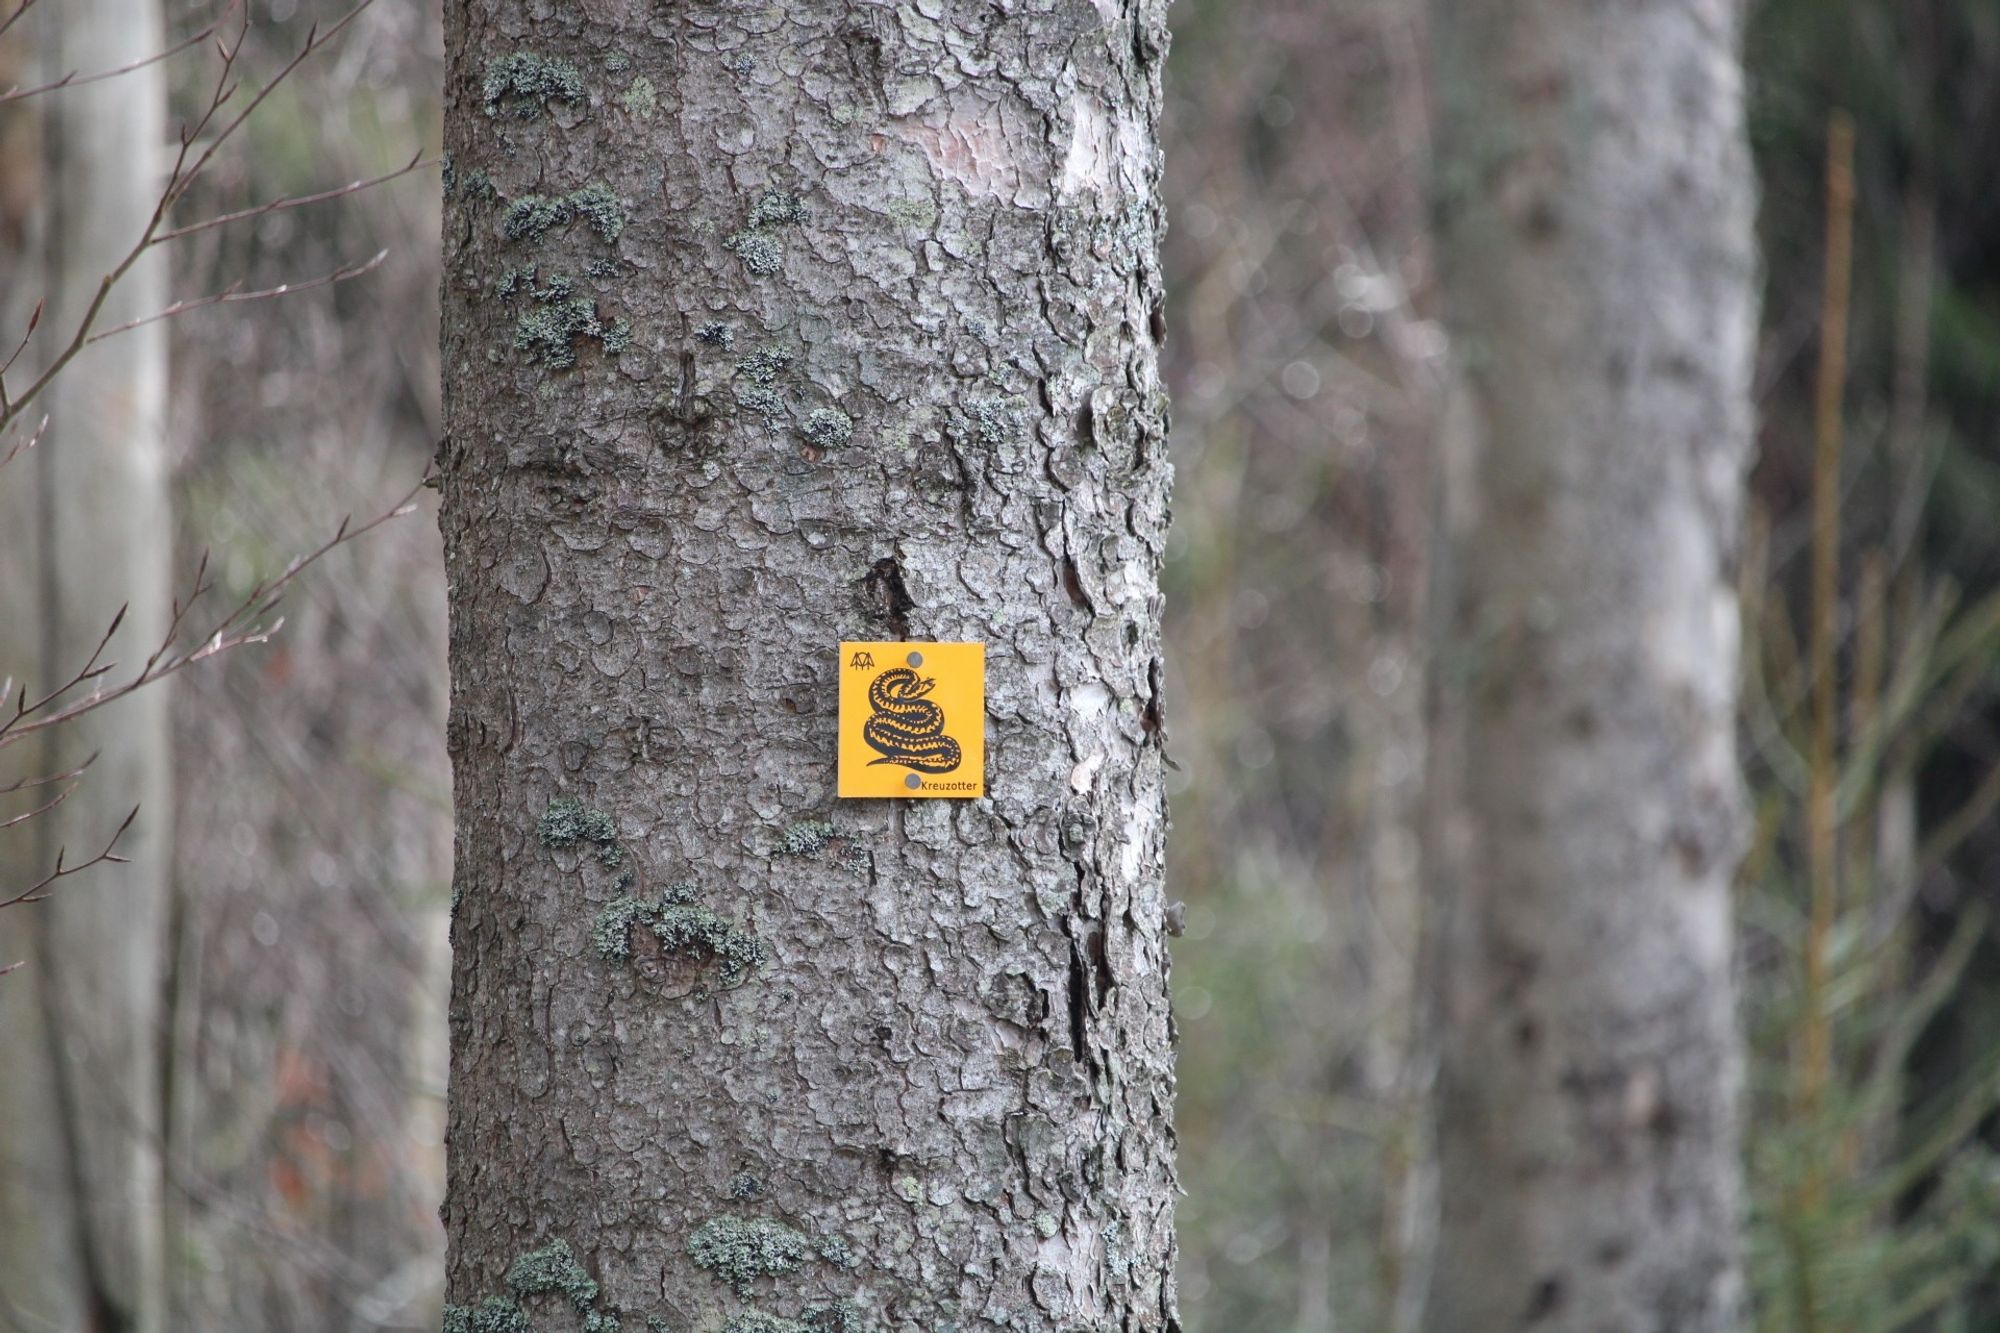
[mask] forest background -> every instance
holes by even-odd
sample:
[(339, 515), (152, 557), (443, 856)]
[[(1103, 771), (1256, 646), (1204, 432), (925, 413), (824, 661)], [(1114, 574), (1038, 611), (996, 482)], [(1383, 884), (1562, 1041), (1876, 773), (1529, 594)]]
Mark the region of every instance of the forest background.
[[(1181, 1067), (1181, 1301), (1190, 1333), (1413, 1328), (1429, 1241), (1422, 1108), (1432, 1064), (1419, 1040), (1420, 860), (1432, 492), (1447, 381), (1428, 226), (1431, 110), (1427, 16), (1418, 0), (1177, 0), (1166, 138), (1168, 325), (1178, 487), (1167, 584), (1173, 798), (1170, 894), (1187, 902), (1174, 960)], [(2000, 1327), (2000, 927), (1990, 914), (2000, 858), (2000, 176), (1985, 168), (2000, 132), (2000, 11), (1980, 0), (1757, 0), (1745, 48), (1766, 274), (1751, 515), (1740, 563), (1747, 635), (1743, 752), (1758, 818), (1738, 892), (1750, 1075), (1751, 1282), (1762, 1328), (1809, 1328), (1801, 1290), (1833, 1290), (1860, 1329)], [(166, 1137), (175, 1328), (435, 1328), (451, 806), (443, 740), (445, 610), (435, 527), (426, 514), (331, 553), (289, 596), (282, 635), (183, 676), (177, 697)], [(378, 512), (418, 479), (439, 437), (436, 180), (421, 176), (189, 238), (173, 254), (175, 292), (276, 286), (387, 249), (370, 276), (286, 298), (201, 310), (171, 324), (173, 472), (183, 566), (207, 549), (225, 601), (318, 542), (342, 512)], [(437, 150), (442, 43), (430, 6), (378, 0), (323, 55), (289, 75), (201, 187), (209, 213), (383, 174)], [(1844, 887), (1830, 925), (1815, 926), (1804, 837), (1816, 350), (1820, 333), (1828, 127), (1844, 111), (1854, 122), (1854, 240), (1839, 515)], [(280, 0), (257, 11), (241, 66), (252, 85), (283, 67), (326, 5)], [(1808, 1116), (1788, 1090), (1793, 1054), (1817, 1028), (1835, 1051), (1829, 1096)], [(175, 64), (172, 120), (207, 95), (199, 67)], [(211, 10), (175, 0), (166, 30), (198, 29)], [(1817, 951), (1832, 981), (1810, 993), (1802, 981)]]

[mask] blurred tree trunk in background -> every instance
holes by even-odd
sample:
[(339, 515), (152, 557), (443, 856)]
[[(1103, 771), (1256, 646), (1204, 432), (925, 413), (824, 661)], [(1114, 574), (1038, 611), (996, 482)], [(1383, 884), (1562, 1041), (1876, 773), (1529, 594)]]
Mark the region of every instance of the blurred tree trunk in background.
[[(450, 1329), (498, 1327), (571, 1301), (592, 1327), (656, 1327), (835, 1333), (865, 1328), (1178, 1329), (1172, 1287), (1171, 1046), (1166, 997), (1158, 574), (1167, 506), (1155, 135), (1165, 6), (1155, 1), (1049, 9), (812, 3), (775, 8), (609, 3), (580, 14), (463, 0), (448, 8), (444, 495), (458, 820), (448, 1203)], [(992, 787), (981, 801), (833, 802), (837, 643), (842, 637), (986, 641)]]
[(1439, 1164), (1441, 1225), (1429, 1320), (1435, 1329), (1730, 1329), (1739, 1323), (1738, 1046), (1732, 1016), (1730, 883), (1740, 841), (1740, 782), (1733, 740), (1738, 628), (1731, 572), (1751, 417), (1749, 383), (1755, 326), (1754, 193), (1744, 138), (1738, 7), (1732, 0), (1654, 0), (1613, 7), (1576, 0), (1476, 0), (1435, 6), (1441, 273), (1463, 386), (1469, 457), (1448, 469), (1449, 630), (1437, 666), (1441, 698), (1433, 774), (1442, 785)]
[(1180, 1029), (1178, 1127), (1187, 1195), (1178, 1211), (1183, 1319), (1205, 1333), (1278, 1328), (1294, 1333), (1413, 1328), (1428, 1244), (1422, 1067), (1412, 1059), (1411, 1020), (1419, 916), (1429, 476), (1444, 340), (1435, 321), (1425, 190), (1429, 117), (1423, 0), (1175, 0), (1177, 75), (1167, 80), (1168, 376), (1174, 387), (1175, 520), (1167, 570), (1167, 633), (1173, 707), (1169, 884), (1186, 899), (1187, 934), (1175, 947), (1175, 1014)]
[[(157, 686), (13, 751), (40, 773), (58, 772), (100, 755), (73, 795), (51, 814), (9, 831), (0, 847), (0, 886), (32, 884), (66, 846), (72, 861), (96, 852), (135, 804), (144, 808), (120, 849), (132, 863), (64, 882), (47, 902), (0, 913), (0, 965), (26, 959), (27, 967), (0, 981), (0, 1320), (8, 1328), (143, 1330), (163, 1327), (158, 1029), (161, 946), (171, 854), (167, 711), (170, 686)], [(45, 402), (50, 424), (41, 445), (0, 474), (0, 566), (7, 568), (3, 673), (45, 691), (85, 663), (122, 604), (130, 609), (109, 650), (114, 680), (133, 673), (162, 637), (174, 592), (164, 433), (165, 333), (154, 323), (93, 346), (68, 366)], [(7, 117), (40, 116), (43, 215), (38, 234), (8, 267), (6, 342), (10, 351), (36, 297), (49, 301), (29, 363), (65, 342), (105, 274), (123, 259), (157, 201), (165, 143), (163, 78), (156, 64), (5, 109)], [(164, 46), (154, 0), (68, 0), (29, 17), (46, 60), (37, 77), (119, 68)], [(155, 312), (167, 303), (163, 254), (139, 261), (112, 293), (99, 323), (105, 328)]]

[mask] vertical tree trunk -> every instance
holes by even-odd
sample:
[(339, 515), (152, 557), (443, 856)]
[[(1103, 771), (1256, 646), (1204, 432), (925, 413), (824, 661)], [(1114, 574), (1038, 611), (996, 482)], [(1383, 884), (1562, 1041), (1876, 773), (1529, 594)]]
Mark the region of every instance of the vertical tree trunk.
[(1438, 672), (1449, 685), (1434, 773), (1451, 792), (1441, 858), (1449, 905), (1439, 974), (1441, 1231), (1429, 1324), (1438, 1329), (1714, 1330), (1735, 1327), (1738, 1311), (1737, 1043), (1733, 1033), (1729, 883), (1739, 844), (1739, 777), (1733, 746), (1738, 632), (1730, 572), (1751, 415), (1748, 386), (1754, 328), (1753, 192), (1744, 140), (1735, 0), (1650, 0), (1611, 7), (1579, 0), (1473, 0), (1438, 7), (1442, 263), (1475, 446), (1451, 505), (1452, 626)]
[[(132, 862), (65, 881), (47, 902), (0, 912), (0, 965), (26, 960), (28, 967), (0, 981), (0, 1267), (0, 1327), (141, 1331), (160, 1327), (162, 1295), (157, 1023), (164, 907), (170, 861), (167, 686), (156, 686), (9, 754), (40, 773), (58, 772), (99, 756), (72, 796), (54, 812), (0, 836), (0, 886), (34, 883), (66, 846), (72, 862), (96, 852), (135, 804), (144, 809), (120, 849)], [(16, 591), (3, 624), (10, 658), (0, 671), (44, 690), (78, 670), (123, 604), (130, 607), (109, 652), (115, 681), (134, 672), (163, 635), (172, 597), (164, 412), (166, 362), (163, 326), (149, 325), (93, 346), (67, 367), (44, 403), (50, 426), (40, 446), (0, 474), (10, 517), (0, 525), (1, 560)], [(5, 305), (25, 314), (28, 282), (45, 281), (48, 307), (26, 362), (69, 335), (104, 275), (127, 253), (159, 196), (165, 89), (158, 65), (40, 98), (47, 213), (40, 267), (24, 264)], [(162, 49), (161, 26), (153, 0), (71, 0), (44, 15), (45, 76), (119, 68)], [(167, 302), (161, 255), (139, 262), (113, 291), (99, 322), (107, 328), (158, 310)], [(9, 323), (10, 351), (22, 325)]]
[[(597, 3), (549, 8), (505, 0), (448, 5), (444, 492), (457, 798), (447, 1328), (498, 1329), (574, 1307), (557, 1327), (787, 1331), (1172, 1329), (1172, 1080), (1163, 917), (1158, 570), (1166, 512), (1155, 120), (1165, 31), (1159, 0), (1083, 0), (1005, 8), (973, 3)], [(972, 801), (834, 801), (836, 646), (843, 637), (985, 642), (990, 796)]]

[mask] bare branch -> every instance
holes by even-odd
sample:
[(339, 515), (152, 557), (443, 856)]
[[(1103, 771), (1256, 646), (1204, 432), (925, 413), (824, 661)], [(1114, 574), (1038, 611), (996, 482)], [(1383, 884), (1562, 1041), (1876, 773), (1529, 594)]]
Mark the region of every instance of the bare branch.
[(38, 444), (46, 431), (50, 418), (45, 414), (38, 423), (34, 431), (0, 454), (0, 468), (4, 468), (19, 455), (32, 449)]
[[(374, 0), (362, 0), (323, 31), (316, 23), (297, 52), (216, 135), (190, 166), (181, 167), (186, 155), (186, 146), (172, 175), (154, 226), (148, 228), (146, 244), (154, 243), (158, 218), (164, 214), (164, 210), (191, 186), (222, 146), (248, 118), (299, 66), (336, 37), (372, 4)], [(239, 29), (234, 46), (228, 47), (223, 71), (218, 80), (218, 92), (211, 100), (211, 106), (198, 123), (196, 132), (185, 141), (190, 147), (200, 130), (233, 94), (237, 86), (233, 81), (224, 86), (222, 82), (232, 69), (243, 40), (243, 30)]]
[(406, 165), (370, 179), (352, 181), (344, 185), (313, 194), (286, 197), (268, 202), (260, 206), (214, 217), (162, 232), (155, 239), (155, 243), (163, 243), (212, 228), (252, 219), (271, 213), (334, 200), (390, 182), (425, 167), (436, 165), (436, 159), (424, 160), (420, 151)]
[[(96, 291), (63, 346), (22, 394), (9, 398), (0, 382), (0, 429), (4, 427), (51, 384), (56, 376), (87, 346), (96, 340), (96, 324), (112, 291), (148, 249), (160, 242), (168, 212), (196, 181), (224, 144), (238, 131), (248, 118), (301, 64), (345, 30), (374, 0), (363, 0), (325, 29), (315, 25), (293, 57), (233, 116), (204, 141), (204, 137), (240, 85), (233, 75), (248, 29), (248, 8), (239, 11), (240, 19), (231, 33), (213, 36), (220, 65), (205, 109), (179, 133), (180, 146), (165, 186), (137, 240), (123, 258), (100, 279)], [(226, 299), (246, 299), (281, 294), (315, 282), (231, 298), (228, 294), (189, 303), (183, 309)], [(336, 281), (368, 270), (364, 268), (319, 281)], [(136, 327), (149, 319), (121, 327)]]
[(39, 881), (11, 897), (0, 900), (0, 909), (26, 903), (38, 902), (47, 898), (52, 887), (60, 880), (83, 872), (100, 864), (127, 864), (129, 859), (116, 854), (115, 849), (136, 818), (140, 807), (134, 806), (101, 850), (86, 861), (73, 865), (66, 864), (66, 849), (59, 849), (54, 868)]
[[(31, 312), (21, 339), (4, 363), (0, 363), (0, 378), (14, 365), (32, 337), (45, 310), (46, 298), (37, 300)], [(0, 406), (4, 406), (5, 401), (4, 396), (0, 396)], [(0, 395), (4, 395), (4, 390), (0, 390)]]
[[(283, 623), (260, 623), (275, 607), (285, 590), (302, 572), (338, 548), (356, 540), (389, 521), (412, 511), (414, 497), (429, 478), (429, 470), (394, 506), (358, 527), (344, 518), (333, 536), (316, 548), (292, 560), (278, 576), (256, 583), (234, 607), (210, 623), (193, 646), (178, 646), (194, 606), (213, 586), (207, 574), (207, 554), (203, 553), (187, 595), (175, 599), (162, 640), (130, 679), (112, 686), (100, 682), (117, 664), (102, 661), (104, 651), (124, 615), (122, 608), (82, 668), (57, 687), (33, 699), (19, 686), (10, 715), (0, 722), (0, 749), (41, 730), (61, 725), (205, 659), (237, 647), (267, 641)], [(93, 681), (101, 683), (87, 695), (66, 703), (59, 702), (70, 692)]]
[(41, 805), (6, 819), (0, 821), (0, 831), (29, 821), (59, 807), (77, 788), (77, 783), (72, 784), (58, 791), (54, 796)]
[[(22, 17), (34, 6), (37, 0), (21, 0), (20, 5), (9, 15), (4, 20), (0, 20), (0, 37), (4, 35)], [(4, 970), (0, 970), (0, 974), (4, 974)]]
[[(206, 27), (194, 33), (173, 46), (119, 67), (85, 75), (72, 71), (54, 80), (28, 88), (15, 87), (0, 93), (0, 106), (68, 87), (80, 86), (120, 76), (168, 59), (206, 41), (225, 19), (219, 18)], [(234, 9), (236, 0), (230, 0), (229, 9)]]
[(81, 763), (67, 772), (19, 779), (0, 787), (0, 795), (6, 795), (21, 791), (77, 779), (91, 767), (99, 756), (99, 752), (94, 752)]
[(371, 272), (385, 261), (389, 252), (383, 249), (366, 261), (343, 266), (304, 282), (282, 284), (275, 287), (244, 292), (233, 288), (178, 302), (159, 311), (94, 333), (86, 341), (86, 346), (151, 323), (175, 317), (193, 310), (219, 304), (236, 303), (275, 298), (316, 288), (334, 285)]

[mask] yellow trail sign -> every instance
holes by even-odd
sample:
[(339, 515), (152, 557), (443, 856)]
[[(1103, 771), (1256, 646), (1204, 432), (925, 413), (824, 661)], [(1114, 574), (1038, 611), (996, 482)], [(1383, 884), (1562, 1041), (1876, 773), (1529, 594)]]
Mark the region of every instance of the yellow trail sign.
[(984, 795), (984, 644), (978, 643), (842, 642), (840, 648), (838, 795), (843, 798), (866, 797), (974, 798)]

